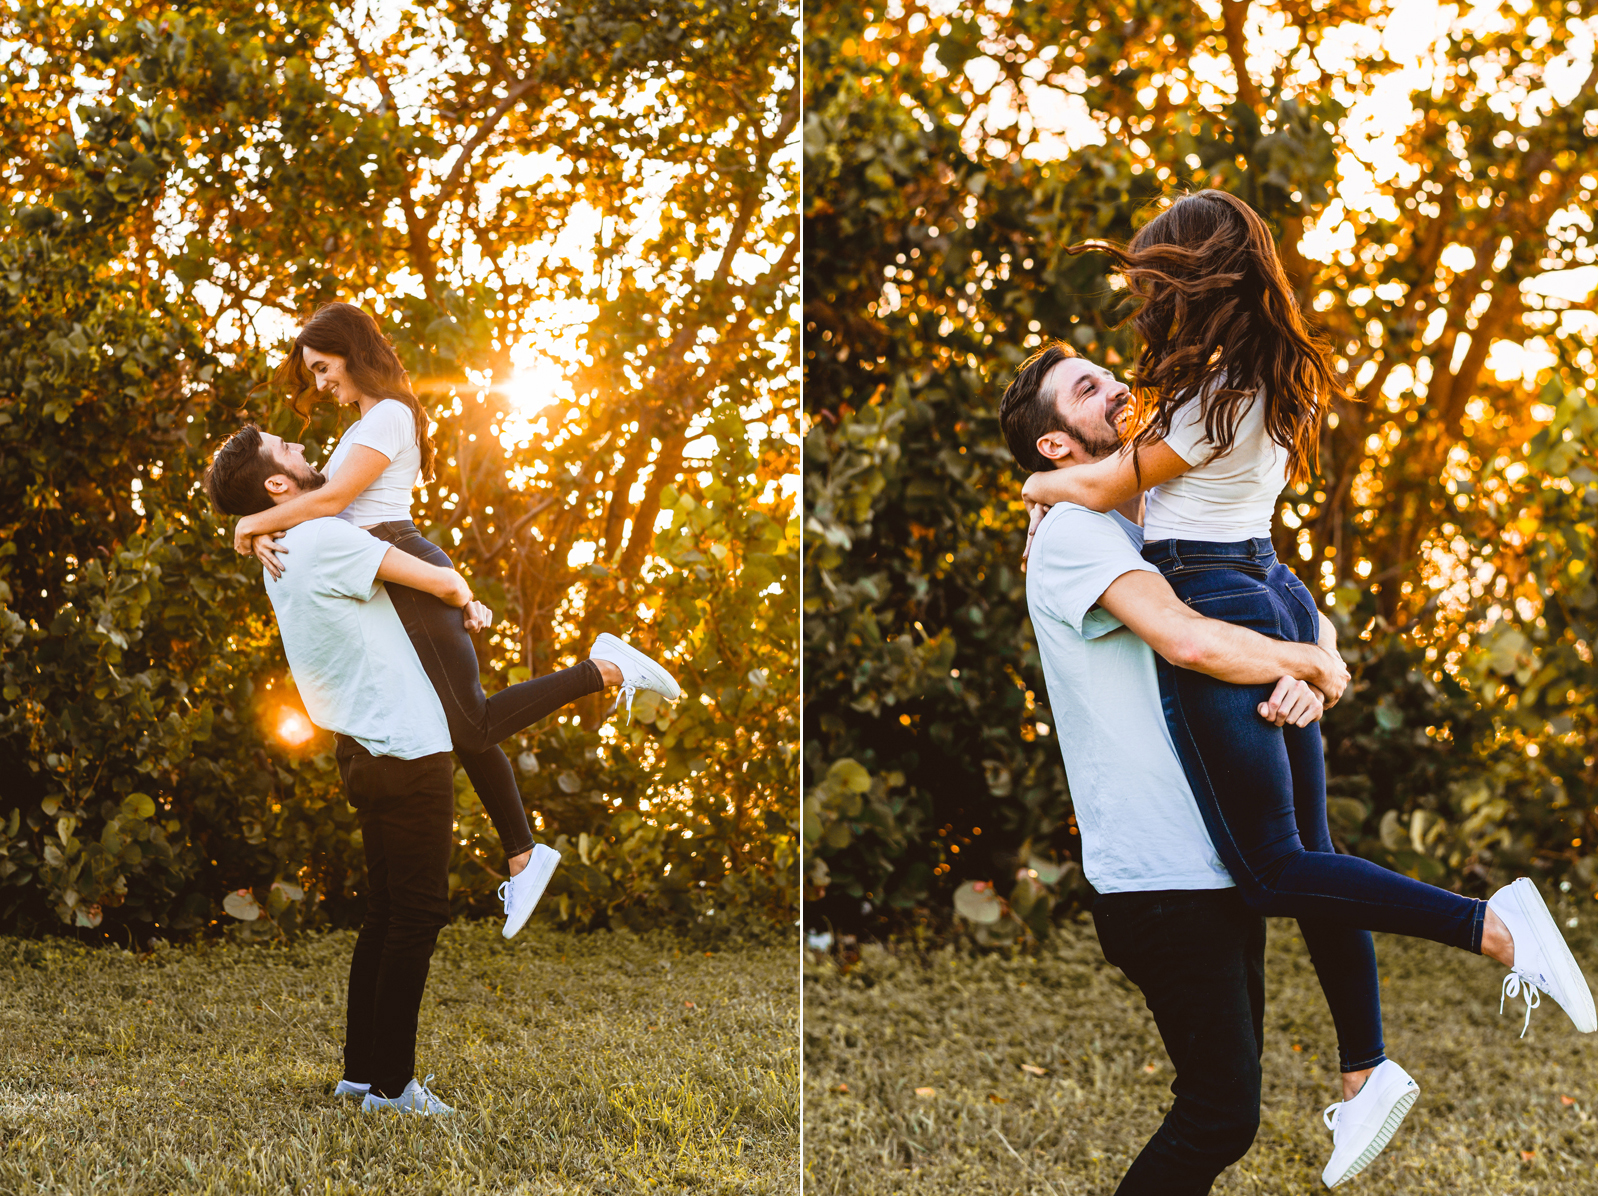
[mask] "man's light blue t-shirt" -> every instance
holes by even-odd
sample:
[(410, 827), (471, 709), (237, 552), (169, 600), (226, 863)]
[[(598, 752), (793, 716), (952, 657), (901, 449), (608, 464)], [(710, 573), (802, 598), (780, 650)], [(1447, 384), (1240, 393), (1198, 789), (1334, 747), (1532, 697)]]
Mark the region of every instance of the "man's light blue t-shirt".
[(316, 518), (287, 531), (282, 542), (288, 551), (282, 578), (264, 577), (292, 674), (311, 720), (320, 727), (350, 736), (373, 754), (410, 760), (452, 749), (443, 708), (377, 572), (390, 545), (337, 518)]
[(1052, 507), (1039, 526), (1030, 555), (1026, 583), (1029, 612), (1042, 661), (1050, 709), (1064, 762), (1081, 839), (1084, 874), (1097, 892), (1219, 889), (1234, 885), (1212, 845), (1174, 748), (1163, 714), (1153, 650), (1115, 617), (1095, 604), (1114, 581), (1131, 571), (1159, 572), (1141, 558), (1142, 530), (1118, 514), (1103, 514), (1066, 502)]

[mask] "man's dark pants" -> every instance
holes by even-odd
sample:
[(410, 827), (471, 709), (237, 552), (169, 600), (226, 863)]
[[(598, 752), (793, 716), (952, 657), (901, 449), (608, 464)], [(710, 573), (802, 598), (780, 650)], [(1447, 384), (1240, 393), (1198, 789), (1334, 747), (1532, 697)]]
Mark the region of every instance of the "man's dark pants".
[(1118, 1196), (1203, 1196), (1217, 1176), (1249, 1150), (1259, 1125), (1263, 1038), (1265, 921), (1248, 910), (1236, 888), (1199, 891), (1162, 891), (1104, 894), (1095, 898), (1093, 915), (1104, 956), (1141, 989), (1176, 1072), (1173, 1105), (1116, 1190)]
[(371, 1084), (374, 1095), (398, 1097), (415, 1074), (415, 1048), (419, 1010), (438, 933), (449, 920), (448, 876), (454, 814), (453, 768), (447, 751), (412, 760), (372, 755), (353, 739), (339, 735), (337, 757), (346, 792), (360, 819), (368, 877), (367, 909), (352, 957), (349, 980), (344, 1079)]

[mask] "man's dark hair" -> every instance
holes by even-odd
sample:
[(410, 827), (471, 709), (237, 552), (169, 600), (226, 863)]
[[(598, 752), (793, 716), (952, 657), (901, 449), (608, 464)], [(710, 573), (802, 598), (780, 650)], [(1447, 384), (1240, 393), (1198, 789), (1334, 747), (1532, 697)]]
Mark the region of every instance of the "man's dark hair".
[(1044, 394), (1043, 383), (1050, 371), (1063, 360), (1079, 356), (1073, 347), (1061, 341), (1054, 341), (1026, 360), (1002, 396), (999, 410), (1001, 426), (1010, 451), (1020, 466), (1030, 472), (1050, 471), (1057, 465), (1041, 454), (1037, 447), (1038, 439), (1050, 432), (1070, 432), (1059, 413), (1057, 396), (1052, 393)]
[(265, 451), (260, 429), (252, 424), (247, 424), (234, 434), (217, 450), (203, 478), (203, 487), (216, 508), (226, 515), (242, 516), (260, 512), (274, 505), (272, 496), (265, 486), (266, 479), (284, 471)]

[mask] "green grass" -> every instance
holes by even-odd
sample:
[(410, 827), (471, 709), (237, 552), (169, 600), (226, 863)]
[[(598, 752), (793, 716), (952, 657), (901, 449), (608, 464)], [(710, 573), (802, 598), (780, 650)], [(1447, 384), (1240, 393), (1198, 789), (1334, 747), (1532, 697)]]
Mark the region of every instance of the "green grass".
[(0, 941), (0, 1185), (2, 1193), (519, 1193), (793, 1193), (798, 1187), (797, 981), (793, 947), (736, 947), (709, 953), (667, 936), (567, 935), (530, 928), (509, 944), (487, 922), (449, 926), (441, 936), (422, 1009), (417, 1067), (459, 1112), (450, 1119), (369, 1115), (329, 1094), (340, 1073), (344, 990), (353, 933), (308, 936), (292, 946), (215, 945), (163, 950), (148, 956), (58, 942)]
[[(1107, 1196), (1169, 1107), (1173, 1073), (1138, 990), (1102, 958), (1090, 920), (1064, 925), (1034, 959), (869, 946), (845, 972), (834, 957), (809, 956), (805, 970), (805, 1189), (807, 1196), (931, 1193)], [(1519, 1000), (1498, 1016), (1499, 965), (1430, 943), (1378, 935), (1388, 1053), (1421, 1084), (1422, 1097), (1385, 1153), (1339, 1193), (1467, 1196), (1581, 1196), (1598, 1190), (1598, 1036), (1578, 1035), (1562, 1011), (1546, 997), (1523, 1041)], [(1213, 1191), (1233, 1195), (1326, 1192), (1318, 1179), (1331, 1147), (1319, 1114), (1340, 1095), (1334, 1034), (1319, 987), (1293, 922), (1272, 920), (1269, 939), (1262, 1127), (1248, 1156), (1221, 1176)], [(1598, 976), (1598, 947), (1584, 916), (1571, 941), (1589, 976)], [(1022, 1071), (1022, 1063), (1046, 1069), (1041, 1077)]]

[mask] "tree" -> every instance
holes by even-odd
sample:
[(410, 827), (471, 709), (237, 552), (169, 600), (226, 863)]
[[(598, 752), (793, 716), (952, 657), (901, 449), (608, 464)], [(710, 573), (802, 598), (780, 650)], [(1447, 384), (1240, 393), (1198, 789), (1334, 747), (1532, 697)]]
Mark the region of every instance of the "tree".
[[(0, 331), (0, 496), (6, 701), (0, 736), (10, 763), (0, 917), (18, 925), (56, 914), (89, 926), (117, 905), (134, 921), (209, 918), (222, 885), (311, 887), (338, 899), (354, 860), (323, 737), (285, 751), (275, 721), (295, 703), (254, 566), (239, 562), (195, 487), (208, 452), (247, 415), (286, 435), (301, 425), (261, 384), (297, 320), (332, 298), (363, 303), (378, 316), (435, 416), (439, 476), (418, 495), (416, 521), (456, 559), (500, 620), (479, 646), (489, 674), (511, 679), (571, 662), (601, 629), (671, 654), (690, 700), (608, 730), (597, 707), (529, 733), (513, 748), (547, 836), (571, 841), (570, 864), (551, 891), (565, 918), (695, 917), (735, 899), (780, 916), (791, 903), (796, 527), (783, 479), (798, 467), (790, 325), (795, 283), (798, 88), (792, 14), (779, 4), (622, 3), (596, 6), (398, 4), (379, 17), (340, 4), (24, 5), (4, 17), (6, 146), (6, 317)], [(121, 836), (133, 792), (157, 808), (172, 861), (161, 891), (144, 892)], [(456, 883), (462, 901), (487, 895), (497, 877), (474, 839), (487, 825), (464, 793)], [(306, 442), (329, 450), (338, 417), (319, 407)], [(242, 843), (226, 807), (252, 792)], [(81, 689), (90, 672), (107, 688), (91, 703)]]
[(921, 908), (955, 888), (1074, 853), (1068, 791), (1054, 746), (1021, 587), (1019, 480), (997, 429), (997, 399), (1017, 363), (1047, 336), (1061, 336), (1112, 368), (1133, 360), (1124, 307), (1099, 255), (1067, 256), (1067, 245), (1092, 238), (1128, 239), (1154, 200), (1179, 190), (1218, 187), (1244, 197), (1271, 223), (1301, 301), (1330, 339), (1350, 392), (1327, 421), (1319, 476), (1283, 500), (1276, 543), (1345, 629), (1357, 685), (1326, 723), (1337, 832), (1350, 847), (1413, 873), (1475, 884), (1493, 867), (1539, 859), (1595, 880), (1579, 791), (1594, 778), (1584, 742), (1592, 718), (1590, 516), (1593, 317), (1562, 271), (1588, 267), (1598, 101), (1577, 18), (1559, 4), (1510, 5), (1406, 36), (1378, 5), (1217, 2), (1199, 6), (1140, 1), (1013, 8), (824, 5), (808, 14), (805, 150), (806, 592), (806, 834), (817, 862), (806, 874), (820, 914), (857, 922), (864, 907)]

